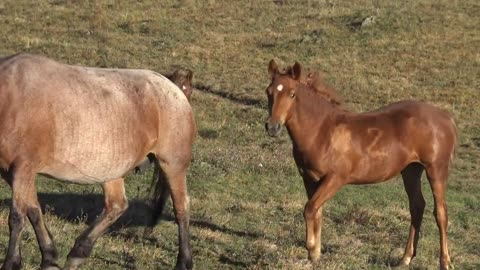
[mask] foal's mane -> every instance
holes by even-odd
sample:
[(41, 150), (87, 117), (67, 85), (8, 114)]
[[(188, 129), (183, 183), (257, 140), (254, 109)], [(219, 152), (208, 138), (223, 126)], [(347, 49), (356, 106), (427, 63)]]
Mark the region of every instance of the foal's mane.
[[(343, 102), (342, 98), (338, 95), (334, 88), (327, 84), (324, 79), (322, 72), (313, 70), (305, 70), (300, 78), (300, 83), (306, 88), (315, 92), (319, 94), (334, 106), (341, 106)], [(285, 74), (291, 75), (293, 72), (293, 68), (289, 66), (286, 69)]]

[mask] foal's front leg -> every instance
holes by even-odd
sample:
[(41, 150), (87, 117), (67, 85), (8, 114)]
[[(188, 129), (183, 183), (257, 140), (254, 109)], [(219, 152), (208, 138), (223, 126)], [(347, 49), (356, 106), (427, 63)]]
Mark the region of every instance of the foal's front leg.
[[(320, 207), (315, 217), (314, 226), (314, 235), (313, 239), (316, 241), (309, 241), (308, 237), (306, 240), (306, 245), (307, 249), (313, 251), (309, 254), (309, 258), (314, 261), (318, 260), (321, 255), (321, 240), (322, 218), (322, 207)], [(312, 199), (312, 198), (320, 183), (313, 178), (306, 174), (301, 171), (302, 176), (303, 178), (304, 184), (308, 198), (308, 200)]]
[(105, 205), (102, 214), (96, 219), (94, 223), (77, 238), (74, 246), (68, 255), (66, 264), (63, 270), (74, 270), (84, 263), (86, 259), (91, 253), (93, 246), (96, 241), (106, 230), (113, 223), (125, 212), (128, 207), (128, 202), (125, 195), (124, 180), (122, 177), (121, 178), (104, 183), (102, 186), (105, 198)]
[(321, 246), (321, 240), (322, 212), (323, 204), (327, 201), (332, 198), (342, 185), (338, 178), (328, 176), (322, 180), (312, 197), (305, 206), (304, 215), (306, 226), (306, 246), (309, 253), (309, 260), (316, 261), (320, 258)]

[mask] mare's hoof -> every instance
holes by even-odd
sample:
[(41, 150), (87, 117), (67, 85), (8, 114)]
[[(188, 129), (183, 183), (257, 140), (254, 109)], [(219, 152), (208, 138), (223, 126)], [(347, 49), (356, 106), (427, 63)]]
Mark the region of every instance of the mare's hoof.
[(176, 265), (175, 270), (190, 270), (194, 267), (193, 266), (191, 262), (190, 263), (186, 263), (179, 261), (178, 261)]
[(22, 266), (21, 260), (20, 257), (14, 257), (14, 258), (6, 262), (2, 265), (0, 269), (3, 270), (20, 270)]
[(42, 270), (60, 270), (62, 269), (58, 266), (52, 265), (50, 266), (48, 266), (41, 269)]

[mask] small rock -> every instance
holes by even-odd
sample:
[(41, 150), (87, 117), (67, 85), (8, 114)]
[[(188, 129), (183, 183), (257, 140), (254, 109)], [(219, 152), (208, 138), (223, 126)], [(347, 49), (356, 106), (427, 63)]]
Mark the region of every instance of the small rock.
[(367, 17), (362, 21), (361, 26), (362, 28), (365, 27), (369, 26), (375, 23), (376, 21), (376, 17), (374, 16), (369, 16)]

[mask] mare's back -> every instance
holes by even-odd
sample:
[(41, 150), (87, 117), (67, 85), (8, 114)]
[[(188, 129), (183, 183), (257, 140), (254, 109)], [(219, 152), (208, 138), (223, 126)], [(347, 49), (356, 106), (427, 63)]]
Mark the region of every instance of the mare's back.
[[(190, 105), (180, 89), (164, 77), (151, 71), (143, 70), (105, 69), (66, 65), (38, 56), (20, 54), (3, 60), (0, 64), (0, 97), (6, 96), (9, 103), (1, 102), (0, 119), (11, 119), (0, 123), (3, 128), (0, 138), (9, 144), (0, 145), (0, 150), (4, 152), (6, 164), (16, 146), (36, 148), (24, 150), (38, 152), (41, 144), (42, 150), (51, 160), (44, 173), (58, 172), (58, 178), (74, 178), (80, 181), (86, 181), (94, 176), (100, 179), (118, 177), (131, 168), (140, 157), (145, 156), (155, 143), (160, 143), (158, 134), (162, 133), (162, 140), (167, 140), (189, 128), (192, 124), (187, 122), (192, 120)], [(111, 171), (103, 174), (106, 165)], [(67, 168), (70, 163), (75, 165)]]

